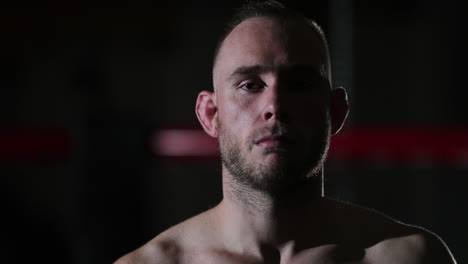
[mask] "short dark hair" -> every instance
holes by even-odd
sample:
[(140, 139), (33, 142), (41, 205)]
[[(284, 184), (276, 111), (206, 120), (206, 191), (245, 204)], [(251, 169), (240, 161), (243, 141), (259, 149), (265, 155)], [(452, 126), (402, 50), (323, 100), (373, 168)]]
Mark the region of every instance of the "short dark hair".
[(330, 69), (329, 53), (327, 40), (323, 30), (314, 20), (308, 18), (301, 13), (284, 5), (283, 3), (275, 0), (247, 0), (247, 2), (236, 11), (227, 25), (216, 46), (213, 61), (213, 67), (214, 69), (217, 59), (217, 58), (223, 43), (227, 36), (231, 33), (233, 29), (247, 19), (261, 16), (275, 18), (288, 21), (297, 21), (305, 24), (311, 28), (321, 41), (320, 45), (325, 56), (326, 60), (325, 70), (328, 75), (331, 76)]

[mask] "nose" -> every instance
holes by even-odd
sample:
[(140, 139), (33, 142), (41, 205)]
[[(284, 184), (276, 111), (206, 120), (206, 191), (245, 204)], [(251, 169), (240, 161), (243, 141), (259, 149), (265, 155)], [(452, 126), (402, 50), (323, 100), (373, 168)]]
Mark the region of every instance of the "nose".
[(263, 100), (262, 119), (269, 122), (276, 121), (285, 117), (286, 113), (284, 113), (284, 101), (280, 92), (279, 88), (277, 84), (268, 87), (264, 92), (263, 96)]
[(264, 120), (268, 121), (269, 120), (273, 118), (274, 116), (274, 115), (273, 111), (266, 111), (264, 114)]

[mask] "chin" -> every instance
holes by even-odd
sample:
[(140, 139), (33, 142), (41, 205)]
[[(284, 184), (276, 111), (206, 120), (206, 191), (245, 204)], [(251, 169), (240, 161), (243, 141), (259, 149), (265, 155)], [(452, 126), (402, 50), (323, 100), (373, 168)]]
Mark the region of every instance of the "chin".
[(268, 165), (262, 166), (261, 172), (257, 171), (256, 175), (251, 175), (253, 178), (249, 185), (254, 189), (267, 193), (274, 194), (292, 192), (305, 184), (319, 180), (321, 180), (321, 164), (313, 167), (312, 168), (298, 165), (291, 164), (289, 165), (284, 163), (286, 160), (279, 157), (272, 156), (272, 158), (280, 158), (281, 160), (273, 164), (270, 161)]

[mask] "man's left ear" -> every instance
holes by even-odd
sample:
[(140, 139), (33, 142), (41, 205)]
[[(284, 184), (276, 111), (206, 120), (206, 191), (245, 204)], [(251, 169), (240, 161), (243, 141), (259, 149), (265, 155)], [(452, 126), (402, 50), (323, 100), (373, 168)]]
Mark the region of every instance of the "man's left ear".
[(347, 95), (346, 90), (342, 87), (338, 87), (331, 90), (330, 114), (331, 124), (331, 134), (334, 135), (338, 133), (342, 127), (347, 117), (349, 111), (349, 107)]

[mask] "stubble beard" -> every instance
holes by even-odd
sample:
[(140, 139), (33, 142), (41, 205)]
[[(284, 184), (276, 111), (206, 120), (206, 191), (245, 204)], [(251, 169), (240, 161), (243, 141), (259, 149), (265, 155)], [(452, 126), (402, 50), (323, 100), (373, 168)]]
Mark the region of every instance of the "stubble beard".
[[(220, 152), (222, 164), (229, 174), (228, 181), (233, 189), (240, 195), (245, 195), (250, 190), (254, 190), (266, 194), (276, 196), (283, 193), (294, 192), (296, 188), (305, 184), (313, 182), (321, 190), (322, 180), (320, 172), (323, 166), (328, 151), (330, 139), (330, 121), (327, 119), (322, 126), (317, 128), (314, 136), (305, 150), (303, 154), (299, 157), (287, 153), (280, 155), (274, 162), (255, 162), (248, 159), (246, 154), (242, 149), (243, 142), (242, 142), (225, 128), (222, 123), (218, 120), (218, 128), (219, 134), (218, 145)], [(274, 152), (275, 148), (264, 152), (263, 154), (269, 154), (266, 152)], [(250, 150), (252, 146), (246, 148)]]

